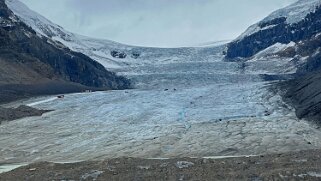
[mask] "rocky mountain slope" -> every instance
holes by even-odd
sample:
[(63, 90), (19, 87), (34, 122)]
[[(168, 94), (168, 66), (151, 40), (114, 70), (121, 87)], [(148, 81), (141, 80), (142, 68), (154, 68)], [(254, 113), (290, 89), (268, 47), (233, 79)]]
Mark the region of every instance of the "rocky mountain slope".
[(70, 92), (87, 89), (90, 87), (104, 89), (122, 89), (130, 87), (127, 79), (117, 76), (113, 73), (109, 72), (101, 65), (85, 55), (73, 51), (63, 45), (53, 41), (45, 37), (41, 37), (37, 36), (36, 32), (20, 20), (7, 6), (4, 0), (0, 0), (0, 37), (1, 41), (0, 48), (0, 94), (1, 96), (0, 101), (8, 101), (23, 97), (30, 95)]
[(299, 1), (285, 8), (276, 11), (258, 23), (251, 26), (239, 37), (228, 45), (228, 48), (226, 58), (234, 58), (241, 57), (246, 58), (250, 57), (263, 50), (277, 43), (287, 44), (291, 42), (298, 42), (305, 39), (308, 39), (317, 34), (320, 33), (321, 25), (321, 0), (299, 0)]
[(301, 57), (306, 57), (306, 62), (300, 66), (297, 72), (297, 78), (295, 79), (281, 84), (281, 88), (287, 92), (283, 95), (285, 100), (292, 104), (296, 108), (297, 116), (300, 118), (307, 118), (314, 121), (320, 123), (321, 117), (321, 59), (321, 54), (320, 50), (321, 44), (321, 35), (316, 35), (309, 39), (301, 41), (292, 51), (291, 49), (280, 52), (281, 55), (285, 55), (289, 52), (295, 52), (296, 56), (292, 59), (295, 61), (296, 57), (303, 56)]
[(291, 62), (294, 66), (296, 79), (282, 83), (281, 87), (285, 91), (284, 98), (295, 107), (299, 118), (309, 118), (319, 122), (321, 115), (321, 96), (320, 98), (321, 90), (320, 78), (321, 76), (321, 55), (320, 51), (321, 45), (321, 0), (299, 0), (299, 1), (285, 8), (276, 11), (258, 23), (253, 25), (245, 32), (235, 40), (228, 44), (226, 55), (227, 60), (234, 60), (249, 62), (257, 62), (268, 61), (276, 59), (286, 62)]

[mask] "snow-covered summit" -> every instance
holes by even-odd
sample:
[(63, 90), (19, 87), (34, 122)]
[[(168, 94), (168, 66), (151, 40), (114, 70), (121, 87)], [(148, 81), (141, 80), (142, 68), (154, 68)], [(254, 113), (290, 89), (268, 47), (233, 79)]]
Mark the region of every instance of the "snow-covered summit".
[(97, 58), (96, 54), (92, 50), (92, 49), (96, 50), (95, 46), (101, 47), (104, 46), (108, 46), (114, 49), (124, 48), (128, 48), (130, 46), (123, 45), (119, 43), (108, 40), (98, 40), (91, 38), (75, 34), (67, 31), (63, 28), (47, 19), (41, 15), (35, 12), (30, 9), (23, 3), (18, 0), (6, 0), (7, 5), (20, 19), (22, 21), (32, 28), (39, 36), (43, 36), (62, 43), (69, 48), (75, 51), (81, 52), (89, 56), (100, 63), (106, 67), (113, 66), (112, 60), (104, 59), (104, 60)]
[(278, 10), (272, 13), (261, 21), (251, 26), (242, 34), (228, 45), (226, 56), (226, 58), (230, 59), (239, 58), (249, 58), (253, 56), (259, 52), (272, 46), (278, 43), (284, 44), (288, 44), (291, 42), (297, 43), (311, 38), (321, 32), (321, 0), (301, 0), (284, 8)]
[(289, 24), (293, 24), (297, 23), (302, 20), (310, 13), (315, 11), (317, 7), (321, 6), (321, 0), (298, 0), (298, 1), (284, 8), (275, 11), (261, 21), (251, 26), (234, 41), (236, 41), (240, 40), (247, 36), (249, 36), (261, 30), (268, 29), (272, 28), (275, 25), (271, 25), (261, 26), (261, 25), (276, 19), (281, 18), (286, 18), (286, 23)]
[(35, 12), (30, 10), (27, 6), (18, 0), (6, 0), (6, 3), (9, 8), (10, 9), (24, 22), (27, 24), (40, 35), (49, 37), (53, 35), (54, 34), (58, 34), (64, 32), (65, 34), (66, 37), (71, 35), (63, 31), (63, 28), (58, 25), (53, 23), (41, 15)]
[(263, 18), (263, 22), (267, 22), (274, 19), (281, 17), (286, 17), (287, 19), (287, 23), (291, 24), (296, 23), (299, 21), (300, 21), (306, 17), (310, 12), (314, 12), (315, 11), (317, 7), (321, 5), (321, 1), (319, 0), (298, 0), (298, 1), (282, 9), (280, 9), (274, 12), (264, 19)]

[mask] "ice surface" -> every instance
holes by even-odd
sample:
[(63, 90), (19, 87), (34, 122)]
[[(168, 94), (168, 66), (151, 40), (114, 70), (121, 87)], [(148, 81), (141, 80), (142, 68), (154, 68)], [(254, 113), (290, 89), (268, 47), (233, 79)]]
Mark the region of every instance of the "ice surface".
[(6, 172), (8, 172), (22, 166), (26, 166), (24, 165), (0, 165), (0, 174)]
[[(176, 90), (171, 89), (166, 92), (162, 89), (113, 91), (65, 95), (65, 99), (57, 99), (37, 104), (36, 108), (56, 110), (39, 117), (27, 118), (0, 125), (0, 162), (15, 163), (41, 161), (72, 161), (126, 156), (152, 158), (158, 157), (163, 158), (178, 156), (183, 157), (187, 156), (192, 157), (236, 155), (255, 155), (268, 153), (320, 148), (321, 138), (320, 131), (304, 121), (297, 120), (292, 109), (287, 107), (281, 100), (279, 96), (268, 91), (269, 86), (265, 82), (251, 83), (241, 83), (237, 84), (217, 84), (200, 87), (181, 88)], [(48, 98), (27, 99), (26, 104), (38, 103), (42, 100), (48, 100)]]

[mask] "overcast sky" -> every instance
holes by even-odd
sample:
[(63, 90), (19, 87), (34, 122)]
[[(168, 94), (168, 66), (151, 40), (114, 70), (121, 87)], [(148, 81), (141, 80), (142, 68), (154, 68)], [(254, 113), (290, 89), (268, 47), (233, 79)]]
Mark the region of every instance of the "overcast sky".
[(194, 45), (205, 42), (231, 39), (235, 38), (245, 30), (250, 25), (263, 18), (273, 11), (290, 4), (297, 0), (20, 0), (31, 8), (57, 24), (72, 32), (92, 37), (108, 39), (128, 44), (136, 45), (166, 47), (174, 47), (188, 45)]

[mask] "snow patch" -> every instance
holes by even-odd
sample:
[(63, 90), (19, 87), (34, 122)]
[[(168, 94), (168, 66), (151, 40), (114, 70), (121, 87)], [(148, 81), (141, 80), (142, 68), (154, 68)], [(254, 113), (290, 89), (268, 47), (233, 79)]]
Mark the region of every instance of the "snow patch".
[(35, 106), (40, 104), (47, 103), (52, 101), (57, 100), (57, 97), (53, 97), (55, 98), (51, 98), (39, 101), (27, 104), (27, 106)]
[(295, 47), (296, 43), (295, 42), (291, 42), (287, 44), (277, 43), (275, 43), (275, 44), (259, 52), (255, 55), (254, 56), (250, 61), (256, 61), (264, 59), (266, 60), (269, 57), (276, 54), (277, 53), (281, 51), (287, 50), (286, 49), (291, 47)]
[(94, 170), (89, 173), (87, 173), (81, 176), (81, 180), (87, 180), (89, 179), (94, 181), (97, 180), (98, 176), (102, 174), (103, 173), (105, 172), (102, 171)]
[(310, 176), (314, 177), (321, 178), (321, 173), (319, 172), (320, 173), (316, 172), (308, 172), (307, 174)]
[(183, 161), (177, 161), (177, 163), (175, 164), (177, 168), (181, 168), (180, 169), (192, 167), (194, 164), (193, 162)]

